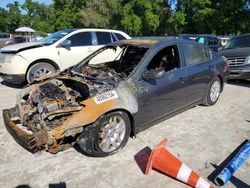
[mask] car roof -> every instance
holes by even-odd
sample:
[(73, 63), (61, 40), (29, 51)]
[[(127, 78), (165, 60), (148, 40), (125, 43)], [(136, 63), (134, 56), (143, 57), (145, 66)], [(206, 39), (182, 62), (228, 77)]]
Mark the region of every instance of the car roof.
[(96, 31), (111, 32), (120, 32), (124, 33), (124, 32), (119, 30), (107, 29), (93, 28), (72, 28), (72, 30), (79, 31)]
[(181, 41), (183, 42), (187, 42), (186, 40), (173, 38), (171, 37), (141, 37), (139, 38), (140, 37), (132, 39), (118, 41), (111, 44), (110, 45), (116, 46), (125, 45), (138, 46), (142, 46), (149, 47), (149, 48), (157, 44), (161, 44), (172, 43), (176, 42), (176, 43)]
[(246, 33), (248, 34), (244, 34), (237, 36), (231, 37), (234, 38), (242, 37), (246, 36), (250, 36), (250, 33)]
[(216, 35), (206, 34), (199, 34), (198, 37), (207, 36), (213, 37), (217, 37), (218, 38)]

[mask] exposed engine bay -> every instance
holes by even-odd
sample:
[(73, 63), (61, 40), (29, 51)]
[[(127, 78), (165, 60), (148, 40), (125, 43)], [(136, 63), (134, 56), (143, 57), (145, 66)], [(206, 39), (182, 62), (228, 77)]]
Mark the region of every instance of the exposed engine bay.
[(42, 128), (49, 129), (57, 126), (62, 124), (72, 112), (81, 110), (83, 106), (81, 106), (80, 102), (85, 99), (89, 96), (88, 89), (86, 85), (81, 82), (81, 86), (77, 86), (77, 84), (80, 84), (69, 79), (62, 80), (58, 79), (52, 79), (37, 87), (24, 94), (21, 99), (20, 107), (20, 111), (22, 119), (22, 123), (35, 132)]

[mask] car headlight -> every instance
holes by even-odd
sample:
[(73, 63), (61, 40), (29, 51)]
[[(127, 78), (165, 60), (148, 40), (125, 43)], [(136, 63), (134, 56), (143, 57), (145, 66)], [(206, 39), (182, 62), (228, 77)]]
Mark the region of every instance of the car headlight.
[(244, 64), (245, 63), (246, 64), (250, 64), (250, 56), (248, 56), (245, 60)]
[(5, 56), (4, 63), (11, 63), (13, 60), (15, 56), (15, 54), (6, 54)]

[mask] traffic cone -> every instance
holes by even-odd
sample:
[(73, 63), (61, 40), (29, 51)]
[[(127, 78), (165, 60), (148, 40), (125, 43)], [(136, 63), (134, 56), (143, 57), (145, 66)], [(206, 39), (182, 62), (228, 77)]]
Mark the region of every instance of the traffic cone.
[(148, 161), (146, 170), (145, 175), (149, 174), (152, 169), (152, 168), (156, 169), (165, 174), (181, 181), (193, 187), (198, 188), (214, 188), (214, 186), (213, 186), (207, 182), (201, 177), (178, 159), (168, 151), (165, 148), (167, 144), (167, 139), (164, 139), (155, 147), (151, 153), (151, 154)]

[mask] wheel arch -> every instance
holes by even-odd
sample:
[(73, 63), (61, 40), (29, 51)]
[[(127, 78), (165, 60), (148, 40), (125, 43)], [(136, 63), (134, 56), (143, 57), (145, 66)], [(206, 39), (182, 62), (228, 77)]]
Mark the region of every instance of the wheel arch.
[(221, 88), (221, 92), (222, 92), (224, 87), (224, 83), (221, 75), (218, 74), (214, 76), (217, 77), (220, 79)]
[(47, 63), (53, 66), (56, 70), (60, 70), (60, 68), (57, 63), (50, 59), (42, 58), (43, 59), (38, 59), (32, 62), (28, 67), (26, 71), (25, 77), (27, 80), (27, 74), (30, 68), (34, 65), (41, 62)]

